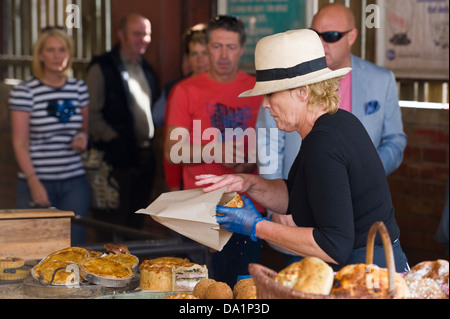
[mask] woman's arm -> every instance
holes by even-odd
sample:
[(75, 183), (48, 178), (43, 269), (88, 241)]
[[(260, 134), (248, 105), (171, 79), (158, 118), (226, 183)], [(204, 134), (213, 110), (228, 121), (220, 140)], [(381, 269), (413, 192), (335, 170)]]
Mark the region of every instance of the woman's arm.
[(71, 148), (79, 152), (83, 152), (87, 149), (88, 145), (88, 125), (89, 121), (88, 117), (89, 117), (88, 105), (84, 106), (86, 107), (81, 108), (82, 122), (82, 126), (80, 130), (74, 137), (71, 144)]
[(313, 228), (309, 227), (304, 227), (288, 226), (269, 221), (262, 221), (256, 224), (255, 233), (257, 237), (295, 254), (302, 256), (313, 256), (318, 257), (327, 262), (336, 264), (338, 263), (334, 260), (320, 248), (313, 238)]
[(29, 113), (20, 111), (11, 111), (12, 139), (12, 143), (17, 163), (24, 176), (28, 183), (33, 201), (37, 205), (46, 207), (51, 205), (44, 187), (37, 176), (33, 165), (31, 159), (29, 151), (29, 125), (30, 117)]

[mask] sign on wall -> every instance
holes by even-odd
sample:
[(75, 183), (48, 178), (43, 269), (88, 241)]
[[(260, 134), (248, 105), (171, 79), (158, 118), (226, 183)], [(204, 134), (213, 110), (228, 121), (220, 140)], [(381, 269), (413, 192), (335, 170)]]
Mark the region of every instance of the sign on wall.
[(254, 72), (254, 50), (257, 42), (262, 38), (269, 35), (282, 32), (293, 29), (297, 29), (304, 28), (306, 24), (305, 19), (305, 0), (218, 0), (218, 13), (232, 15), (241, 19), (244, 23), (246, 27), (247, 40), (244, 54), (241, 60), (241, 68), (249, 72)]
[(383, 7), (385, 21), (380, 29), (383, 48), (381, 52), (385, 67), (393, 71), (397, 77), (403, 78), (444, 79), (449, 79), (449, 0), (384, 0), (379, 2)]

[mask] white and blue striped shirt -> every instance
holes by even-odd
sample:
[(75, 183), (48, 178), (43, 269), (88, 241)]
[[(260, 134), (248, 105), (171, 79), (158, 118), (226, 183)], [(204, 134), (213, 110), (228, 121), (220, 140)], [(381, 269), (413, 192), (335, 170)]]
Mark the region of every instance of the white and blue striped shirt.
[[(30, 156), (37, 175), (41, 180), (64, 180), (85, 174), (80, 153), (71, 149), (70, 145), (74, 137), (82, 129), (82, 118), (81, 109), (89, 104), (89, 95), (87, 87), (84, 81), (73, 78), (68, 78), (64, 86), (56, 88), (45, 85), (37, 77), (16, 85), (11, 92), (9, 100), (10, 110), (28, 112), (30, 113)], [(19, 177), (24, 178), (23, 172), (19, 172)]]

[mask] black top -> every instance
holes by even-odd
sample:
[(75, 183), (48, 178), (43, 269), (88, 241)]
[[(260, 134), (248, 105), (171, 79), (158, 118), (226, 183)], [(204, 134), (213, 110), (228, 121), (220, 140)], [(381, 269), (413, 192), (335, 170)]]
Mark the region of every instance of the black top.
[[(364, 127), (354, 115), (339, 109), (334, 115), (324, 114), (316, 122), (310, 133), (303, 139), (300, 151), (289, 173), (287, 184), (289, 195), (288, 213), (292, 213), (296, 225), (306, 227), (314, 227), (313, 234), (316, 243), (332, 258), (340, 265), (344, 265), (353, 249), (366, 246), (368, 231), (374, 222), (383, 221), (386, 226), (392, 241), (399, 237), (399, 229), (396, 223), (387, 178), (379, 155)], [(381, 239), (377, 235), (376, 244), (382, 244)]]
[[(89, 66), (98, 63), (101, 69), (105, 85), (105, 98), (102, 112), (104, 120), (118, 133), (119, 137), (109, 142), (100, 142), (96, 143), (96, 147), (105, 151), (105, 159), (114, 166), (121, 167), (128, 167), (136, 165), (137, 155), (139, 147), (134, 132), (134, 118), (131, 110), (130, 101), (130, 94), (126, 72), (120, 57), (120, 49), (117, 44), (109, 51), (99, 56), (95, 56)], [(140, 62), (152, 94), (152, 106), (158, 97), (156, 74), (146, 60), (143, 58)]]

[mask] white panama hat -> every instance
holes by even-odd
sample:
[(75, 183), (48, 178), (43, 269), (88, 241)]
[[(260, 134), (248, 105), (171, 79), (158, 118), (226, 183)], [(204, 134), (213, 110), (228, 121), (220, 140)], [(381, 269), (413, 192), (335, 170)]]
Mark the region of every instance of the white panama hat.
[(352, 69), (348, 67), (332, 71), (327, 66), (325, 55), (322, 43), (319, 37), (315, 31), (308, 29), (301, 29), (299, 30), (292, 30), (265, 37), (258, 41), (255, 50), (256, 83), (253, 89), (241, 93), (238, 97), (245, 97), (263, 95), (316, 83), (329, 79), (345, 75)]

